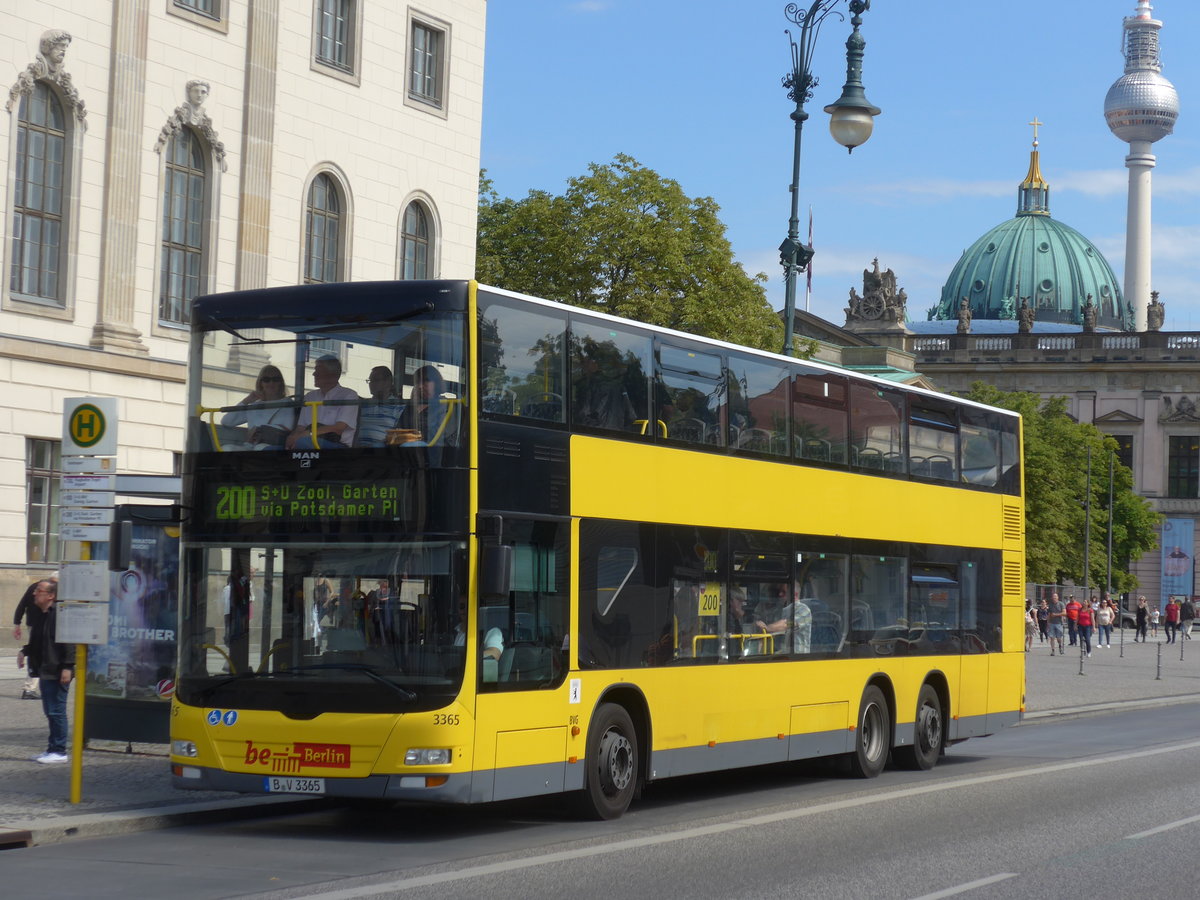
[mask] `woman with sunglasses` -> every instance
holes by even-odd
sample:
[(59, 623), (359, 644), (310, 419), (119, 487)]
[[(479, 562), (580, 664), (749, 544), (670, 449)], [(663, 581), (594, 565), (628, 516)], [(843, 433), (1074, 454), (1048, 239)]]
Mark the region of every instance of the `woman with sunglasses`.
[(295, 425), (296, 411), (293, 406), (273, 405), (288, 400), (282, 373), (276, 366), (268, 364), (261, 369), (254, 389), (237, 404), (246, 408), (228, 411), (222, 419), (222, 426), (246, 426), (245, 430), (237, 433), (241, 439), (223, 443), (223, 450), (256, 450), (281, 449), (287, 436)]

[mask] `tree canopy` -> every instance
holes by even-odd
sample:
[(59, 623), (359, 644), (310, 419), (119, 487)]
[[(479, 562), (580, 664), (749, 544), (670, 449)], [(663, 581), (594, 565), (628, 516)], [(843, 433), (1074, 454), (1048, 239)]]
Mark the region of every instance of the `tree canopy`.
[[(1109, 461), (1117, 452), (1117, 442), (1090, 424), (1076, 422), (1068, 413), (1066, 397), (1041, 398), (1029, 392), (1007, 392), (977, 381), (968, 395), (970, 399), (1019, 412), (1024, 419), (1024, 474), (1026, 513), (1026, 553), (1027, 581), (1038, 583), (1060, 583), (1067, 580), (1083, 585), (1086, 497), (1091, 499), (1089, 584), (1104, 586), (1107, 567)], [(1144, 498), (1134, 492), (1132, 471), (1117, 461), (1113, 467), (1112, 500), (1112, 565), (1113, 589), (1122, 592), (1137, 587), (1137, 580), (1128, 570), (1129, 563), (1157, 546), (1155, 527), (1161, 518)], [(1088, 483), (1088, 449), (1091, 448), (1091, 479)]]
[(779, 350), (783, 337), (783, 324), (766, 299), (764, 274), (749, 276), (735, 260), (715, 201), (709, 197), (689, 198), (679, 185), (622, 154), (606, 165), (590, 164), (587, 174), (569, 179), (563, 195), (534, 190), (520, 200), (499, 197), (485, 172), (481, 173), (476, 278), (488, 284), (662, 326), (763, 349)]

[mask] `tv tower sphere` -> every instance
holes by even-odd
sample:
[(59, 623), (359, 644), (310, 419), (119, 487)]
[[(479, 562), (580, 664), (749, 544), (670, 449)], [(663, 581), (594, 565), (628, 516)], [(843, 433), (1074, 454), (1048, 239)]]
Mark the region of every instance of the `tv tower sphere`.
[(1135, 14), (1124, 21), (1124, 36), (1125, 74), (1111, 86), (1105, 98), (1104, 113), (1109, 129), (1121, 140), (1128, 143), (1139, 141), (1154, 142), (1171, 133), (1179, 113), (1179, 100), (1175, 87), (1161, 73), (1158, 34), (1163, 22), (1152, 18), (1152, 9), (1149, 0), (1139, 0)]

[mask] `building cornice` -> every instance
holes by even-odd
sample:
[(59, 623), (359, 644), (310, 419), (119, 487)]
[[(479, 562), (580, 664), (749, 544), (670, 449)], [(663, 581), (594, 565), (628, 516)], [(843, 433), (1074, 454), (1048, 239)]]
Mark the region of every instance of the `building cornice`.
[(151, 358), (140, 355), (127, 355), (70, 344), (0, 334), (0, 359), (10, 359), (44, 363), (56, 366), (82, 369), (183, 384), (186, 376), (185, 362)]

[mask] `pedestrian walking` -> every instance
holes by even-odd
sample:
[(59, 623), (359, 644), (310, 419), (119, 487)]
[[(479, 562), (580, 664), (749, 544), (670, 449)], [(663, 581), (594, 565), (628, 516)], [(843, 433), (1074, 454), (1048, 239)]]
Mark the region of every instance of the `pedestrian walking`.
[(1159, 608), (1156, 607), (1151, 609), (1149, 615), (1150, 621), (1151, 635), (1157, 638), (1158, 634), (1158, 628), (1161, 614)]
[(1051, 645), (1051, 655), (1054, 655), (1054, 646), (1057, 641), (1059, 655), (1066, 654), (1063, 641), (1064, 635), (1064, 628), (1063, 621), (1065, 617), (1065, 606), (1060, 599), (1058, 594), (1054, 593), (1048, 606), (1049, 620), (1049, 638)]
[(1172, 598), (1167, 601), (1163, 616), (1165, 621), (1164, 628), (1168, 644), (1175, 642), (1177, 638), (1178, 628), (1180, 620), (1180, 605)]
[(1195, 604), (1191, 598), (1185, 598), (1180, 605), (1180, 625), (1179, 630), (1185, 640), (1191, 640), (1191, 632), (1195, 615)]
[(1039, 642), (1045, 642), (1048, 638), (1049, 613), (1047, 601), (1043, 598), (1039, 604), (1036, 611), (1039, 633)]
[(1139, 636), (1143, 643), (1147, 642), (1147, 632), (1149, 616), (1149, 611), (1147, 607), (1147, 602), (1145, 596), (1139, 596), (1137, 603), (1136, 618), (1136, 629), (1134, 642), (1138, 642)]
[(1097, 648), (1111, 648), (1111, 638), (1113, 618), (1113, 610), (1108, 600), (1100, 603), (1096, 611), (1097, 643)]
[(1030, 652), (1032, 647), (1033, 639), (1037, 630), (1035, 615), (1031, 600), (1026, 600), (1024, 617), (1025, 621), (1025, 651)]
[(1080, 609), (1078, 618), (1079, 638), (1081, 650), (1088, 657), (1092, 656), (1091, 638), (1093, 623), (1093, 612), (1089, 604), (1083, 604)]
[(1066, 616), (1069, 636), (1069, 645), (1076, 646), (1077, 642), (1078, 614), (1081, 605), (1076, 599), (1074, 595), (1070, 595), (1065, 607)]
[(27, 659), (37, 673), (43, 709), (49, 725), (49, 736), (46, 752), (32, 759), (41, 764), (67, 763), (67, 698), (74, 673), (75, 649), (73, 644), (56, 642), (56, 582), (44, 580), (34, 588), (34, 603), (43, 614), (30, 630), (29, 641), (18, 654), (18, 667), (24, 666)]

